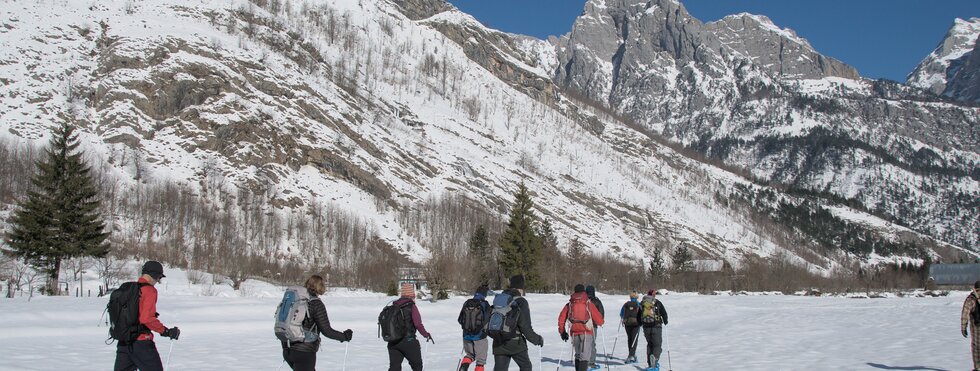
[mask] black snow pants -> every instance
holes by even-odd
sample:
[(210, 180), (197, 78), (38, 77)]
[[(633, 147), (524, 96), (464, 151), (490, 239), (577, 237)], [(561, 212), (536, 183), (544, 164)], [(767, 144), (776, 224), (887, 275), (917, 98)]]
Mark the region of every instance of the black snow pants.
[(387, 347), (389, 358), (389, 371), (401, 371), (403, 360), (407, 359), (411, 367), (412, 371), (422, 371), (423, 367), (423, 363), (420, 342), (414, 337), (409, 337), (400, 341), (388, 343)]
[(644, 327), (643, 330), (647, 343), (647, 358), (649, 367), (654, 367), (656, 362), (659, 360), (662, 353), (662, 327), (650, 326), (652, 327)]
[(153, 340), (141, 340), (128, 344), (118, 344), (116, 358), (114, 367), (114, 371), (132, 371), (136, 370), (145, 371), (163, 371), (163, 367), (160, 356)]
[(638, 338), (640, 326), (625, 326), (625, 330), (627, 335), (629, 353), (628, 354), (629, 357), (636, 357), (636, 350), (638, 343)]
[(283, 358), (293, 371), (315, 371), (316, 359), (316, 352), (308, 352), (292, 350), (288, 349), (283, 349)]
[(511, 355), (494, 355), (494, 359), (495, 363), (494, 367), (494, 371), (508, 371), (510, 363), (512, 359), (519, 367), (519, 371), (528, 371), (532, 370), (532, 364), (527, 349), (517, 354)]

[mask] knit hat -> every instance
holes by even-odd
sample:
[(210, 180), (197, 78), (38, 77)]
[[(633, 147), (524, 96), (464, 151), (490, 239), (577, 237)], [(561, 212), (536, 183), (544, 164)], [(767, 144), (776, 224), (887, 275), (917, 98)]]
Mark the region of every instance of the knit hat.
[(647, 295), (651, 296), (655, 296), (656, 294), (656, 289), (652, 289), (648, 291)]
[(586, 286), (585, 290), (587, 294), (590, 298), (594, 298), (595, 296), (595, 288), (593, 285), (589, 285), (587, 286)]
[(488, 286), (485, 284), (484, 284), (477, 288), (477, 289), (475, 293), (484, 296), (485, 298), (489, 290)]
[(574, 292), (578, 293), (580, 292), (584, 292), (585, 290), (585, 286), (582, 284), (576, 284), (574, 287)]
[(525, 289), (525, 280), (524, 276), (519, 274), (514, 276), (510, 278), (510, 288), (515, 289)]
[(162, 264), (156, 261), (148, 261), (143, 265), (141, 273), (149, 275), (156, 280), (166, 277), (163, 272)]
[(412, 298), (412, 299), (416, 298), (416, 295), (415, 288), (414, 284), (407, 282), (401, 284), (401, 296), (404, 297)]
[(639, 297), (639, 294), (634, 290), (629, 294), (630, 298), (635, 299)]

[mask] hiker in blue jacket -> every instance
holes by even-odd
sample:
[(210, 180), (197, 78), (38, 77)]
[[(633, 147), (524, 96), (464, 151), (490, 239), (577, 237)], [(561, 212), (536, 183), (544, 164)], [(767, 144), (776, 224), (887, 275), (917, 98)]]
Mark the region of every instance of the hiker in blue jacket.
[(463, 349), (465, 354), (460, 363), (459, 371), (467, 371), (471, 363), (476, 362), (475, 371), (484, 371), (488, 353), (489, 343), (485, 329), (490, 317), (490, 304), (485, 300), (489, 289), (485, 283), (477, 289), (473, 297), (464, 302), (457, 321), (463, 327)]

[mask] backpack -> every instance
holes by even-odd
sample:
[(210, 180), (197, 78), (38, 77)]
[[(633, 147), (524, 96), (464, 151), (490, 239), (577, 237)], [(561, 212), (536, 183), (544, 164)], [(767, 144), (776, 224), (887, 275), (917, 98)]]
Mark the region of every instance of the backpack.
[(131, 282), (127, 282), (122, 284), (110, 294), (109, 301), (106, 308), (109, 316), (109, 334), (110, 338), (125, 344), (135, 341), (144, 327), (139, 324), (139, 300), (141, 293), (141, 288), (149, 284), (145, 283)]
[(656, 299), (648, 300), (644, 299), (641, 304), (642, 306), (642, 311), (641, 320), (642, 324), (647, 325), (657, 325), (662, 323), (662, 318), (655, 304)]
[(623, 322), (624, 326), (638, 326), (639, 324), (638, 316), (640, 309), (640, 307), (638, 303), (631, 301), (625, 304), (623, 308)]
[(980, 325), (980, 298), (973, 297), (976, 302), (974, 308), (970, 313), (973, 321), (972, 323), (975, 325)]
[(305, 287), (293, 286), (286, 289), (281, 301), (276, 310), (274, 332), (277, 338), (281, 341), (286, 343), (311, 342), (317, 340), (319, 335), (315, 325), (310, 329), (304, 328), (303, 323), (308, 314), (309, 304), (310, 300), (320, 300), (316, 298), (311, 299), (308, 291)]
[(517, 337), (519, 333), (518, 328), (518, 320), (520, 315), (520, 311), (514, 296), (505, 292), (495, 296), (493, 303), (493, 308), (487, 326), (487, 334), (495, 340), (502, 341), (509, 340)]
[(383, 340), (387, 342), (395, 342), (404, 338), (415, 331), (411, 328), (409, 324), (411, 320), (411, 307), (415, 303), (410, 301), (400, 305), (390, 304), (385, 307), (379, 315), (378, 320), (380, 334)]
[(588, 297), (582, 298), (573, 296), (570, 300), (568, 304), (566, 304), (568, 311), (567, 321), (574, 323), (579, 323), (585, 325), (586, 328), (591, 331), (594, 327), (593, 322), (589, 308), (591, 301)]
[(462, 310), (462, 327), (464, 334), (468, 334), (472, 335), (479, 334), (483, 331), (486, 325), (485, 320), (485, 315), (486, 313), (483, 305), (483, 301), (475, 298), (471, 298), (464, 302)]

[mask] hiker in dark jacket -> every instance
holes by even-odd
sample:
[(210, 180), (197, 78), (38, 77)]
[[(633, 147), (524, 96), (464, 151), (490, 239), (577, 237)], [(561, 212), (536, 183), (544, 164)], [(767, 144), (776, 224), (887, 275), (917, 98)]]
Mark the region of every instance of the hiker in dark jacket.
[[(650, 290), (647, 295), (643, 297), (641, 303), (640, 320), (647, 343), (647, 351), (646, 353), (649, 367), (654, 370), (659, 371), (659, 362), (662, 351), (662, 340), (663, 326), (668, 324), (668, 320), (667, 313), (662, 303), (656, 299), (656, 290)], [(653, 313), (648, 313), (646, 308), (652, 304)]]
[[(587, 293), (589, 299), (592, 303), (598, 310), (601, 315), (605, 318), (604, 308), (602, 302), (596, 296), (595, 291), (595, 287), (592, 285), (588, 285), (585, 289), (586, 295)], [(590, 362), (589, 369), (597, 369), (599, 368), (596, 363), (597, 349), (597, 342), (593, 340), (592, 345), (592, 349)], [(598, 332), (598, 327), (595, 331)]]
[(517, 275), (510, 278), (510, 288), (504, 292), (513, 296), (519, 312), (518, 321), (518, 336), (509, 340), (500, 340), (494, 339), (492, 346), (495, 362), (494, 371), (507, 371), (512, 359), (517, 363), (520, 371), (532, 371), (532, 364), (528, 354), (527, 342), (543, 347), (544, 341), (542, 337), (534, 332), (531, 323), (530, 309), (527, 301), (524, 296), (525, 281), (523, 275)]
[(638, 293), (634, 291), (630, 293), (630, 300), (625, 303), (621, 309), (620, 314), (621, 321), (627, 335), (628, 348), (629, 352), (626, 360), (626, 364), (637, 363), (636, 351), (640, 326), (640, 309), (638, 299)]
[(130, 343), (119, 342), (117, 346), (116, 360), (114, 366), (114, 371), (128, 371), (139, 370), (150, 371), (163, 370), (163, 366), (154, 342), (152, 331), (158, 332), (161, 336), (177, 340), (181, 331), (177, 327), (167, 328), (160, 321), (156, 312), (157, 292), (155, 286), (164, 277), (162, 264), (156, 261), (148, 261), (142, 266), (141, 275), (137, 282), (139, 286), (140, 296), (138, 300), (139, 326), (139, 334), (136, 340)]
[(476, 362), (475, 371), (484, 371), (488, 353), (489, 343), (485, 329), (485, 325), (489, 322), (490, 311), (490, 305), (486, 300), (486, 296), (489, 290), (488, 285), (481, 285), (476, 291), (473, 298), (466, 302), (473, 301), (479, 304), (479, 312), (473, 314), (480, 316), (480, 322), (474, 322), (480, 324), (478, 331), (470, 332), (466, 331), (467, 314), (468, 308), (465, 302), (461, 310), (458, 319), (458, 323), (464, 327), (463, 340), (463, 347), (465, 355), (461, 361), (459, 371), (463, 371), (468, 370), (470, 363)]
[[(302, 327), (307, 330), (316, 331), (328, 338), (342, 342), (351, 341), (353, 332), (349, 328), (343, 332), (339, 332), (331, 327), (325, 306), (319, 296), (324, 294), (326, 290), (325, 280), (320, 275), (313, 275), (303, 284), (310, 296), (308, 303), (308, 311), (306, 317), (303, 321)], [(294, 371), (314, 371), (316, 364), (316, 354), (320, 345), (320, 337), (316, 336), (316, 340), (307, 342), (282, 342), (283, 356), (284, 360)]]
[(411, 312), (411, 320), (408, 324), (408, 335), (399, 340), (387, 343), (389, 359), (389, 371), (400, 371), (404, 360), (408, 360), (410, 366), (413, 371), (421, 371), (423, 367), (423, 363), (421, 351), (421, 346), (416, 336), (416, 331), (422, 335), (427, 341), (434, 343), (432, 336), (425, 328), (422, 323), (420, 314), (418, 308), (413, 304), (416, 297), (414, 284), (410, 283), (403, 283), (401, 286), (401, 298), (395, 301), (392, 305), (399, 306), (409, 304), (408, 308)]

